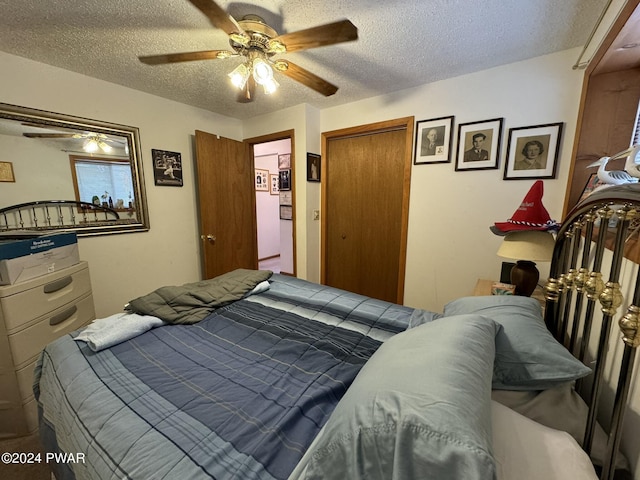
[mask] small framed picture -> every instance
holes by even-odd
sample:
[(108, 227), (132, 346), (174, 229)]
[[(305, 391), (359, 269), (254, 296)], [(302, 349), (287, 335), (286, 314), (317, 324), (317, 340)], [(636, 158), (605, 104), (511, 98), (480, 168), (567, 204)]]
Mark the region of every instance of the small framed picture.
[(154, 149), (152, 149), (152, 157), (154, 169), (154, 177), (155, 185), (160, 186), (183, 186), (182, 165), (180, 153)]
[(454, 116), (448, 116), (426, 120), (416, 122), (416, 124), (414, 164), (447, 163), (451, 161), (451, 148), (453, 136), (453, 126)]
[(282, 189), (279, 193), (279, 205), (284, 205), (291, 206), (292, 204), (292, 192), (290, 191), (282, 191)]
[(457, 171), (493, 169), (499, 168), (499, 160), (503, 118), (497, 118), (493, 119), (466, 123), (458, 125), (457, 159), (455, 169)]
[(269, 178), (270, 192), (271, 195), (279, 195), (279, 175), (277, 174), (269, 174)]
[(289, 169), (285, 170), (281, 170), (279, 173), (279, 190), (282, 191), (286, 191), (291, 190), (291, 171), (292, 170)]
[(563, 122), (550, 124), (513, 128), (509, 130), (506, 161), (503, 179), (507, 180), (512, 179), (552, 179), (556, 177), (557, 162), (560, 148), (560, 141), (563, 126)]
[(279, 155), (278, 156), (278, 169), (281, 170), (290, 169), (291, 167), (291, 154), (281, 154)]
[(0, 162), (0, 182), (15, 182), (15, 178), (13, 170), (12, 162)]
[(255, 191), (269, 191), (269, 171), (261, 169), (255, 169)]
[(292, 220), (292, 206), (288, 205), (280, 205), (280, 219), (285, 220)]
[(321, 159), (320, 155), (309, 153), (307, 153), (307, 181), (312, 182), (320, 182), (321, 176)]

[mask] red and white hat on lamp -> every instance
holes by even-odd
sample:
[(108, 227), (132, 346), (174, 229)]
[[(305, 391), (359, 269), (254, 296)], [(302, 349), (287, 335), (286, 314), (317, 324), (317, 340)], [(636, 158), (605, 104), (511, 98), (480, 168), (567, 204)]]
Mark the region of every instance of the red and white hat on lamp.
[(517, 231), (528, 231), (532, 230), (543, 231), (559, 230), (560, 225), (551, 219), (548, 212), (542, 204), (543, 188), (543, 184), (542, 180), (538, 180), (533, 185), (512, 217), (505, 222), (497, 222), (490, 228), (493, 233), (497, 235), (503, 236), (510, 232)]

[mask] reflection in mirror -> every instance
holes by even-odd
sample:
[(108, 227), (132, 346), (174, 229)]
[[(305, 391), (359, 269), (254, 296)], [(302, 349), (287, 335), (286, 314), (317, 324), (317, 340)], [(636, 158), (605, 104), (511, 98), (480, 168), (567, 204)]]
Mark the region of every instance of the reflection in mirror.
[(0, 180), (0, 212), (8, 207), (34, 202), (54, 201), (72, 201), (90, 204), (115, 211), (115, 215), (100, 216), (100, 221), (90, 221), (87, 216), (77, 216), (72, 212), (73, 221), (61, 211), (51, 219), (48, 212), (42, 213), (36, 208), (26, 208), (6, 214), (0, 214), (0, 231), (27, 228), (73, 230), (79, 235), (93, 235), (145, 231), (149, 229), (149, 224), (140, 151), (139, 134), (137, 128), (0, 103), (0, 164), (11, 169), (11, 176)]

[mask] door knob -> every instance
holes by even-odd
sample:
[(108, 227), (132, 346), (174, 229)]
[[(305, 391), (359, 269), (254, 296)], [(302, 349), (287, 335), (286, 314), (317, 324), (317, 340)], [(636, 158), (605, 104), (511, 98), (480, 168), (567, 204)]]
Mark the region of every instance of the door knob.
[(206, 240), (210, 243), (212, 244), (215, 243), (216, 239), (215, 235), (210, 234), (205, 235), (201, 235), (201, 240)]

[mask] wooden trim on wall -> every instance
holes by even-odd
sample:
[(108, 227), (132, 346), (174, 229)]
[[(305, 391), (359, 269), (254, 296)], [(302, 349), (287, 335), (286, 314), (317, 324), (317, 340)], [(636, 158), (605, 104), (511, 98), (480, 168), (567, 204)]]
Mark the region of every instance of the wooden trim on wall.
[[(563, 217), (574, 207), (590, 173), (596, 173), (596, 168), (586, 172), (585, 167), (603, 156), (615, 153), (629, 147), (629, 142), (621, 138), (619, 129), (620, 125), (626, 125), (631, 111), (637, 112), (639, 93), (634, 93), (637, 88), (633, 84), (640, 84), (640, 54), (636, 53), (634, 62), (625, 56), (627, 64), (620, 63), (620, 58), (612, 53), (617, 49), (616, 43), (622, 41), (630, 30), (640, 31), (640, 0), (628, 0), (586, 69), (583, 81), (570, 167), (565, 194), (563, 210)], [(593, 105), (599, 98), (608, 97), (603, 106), (604, 110), (594, 111), (599, 109)], [(593, 145), (594, 132), (599, 143), (596, 149)], [(621, 110), (619, 108), (622, 103), (629, 104)], [(632, 129), (633, 123), (628, 123)]]

